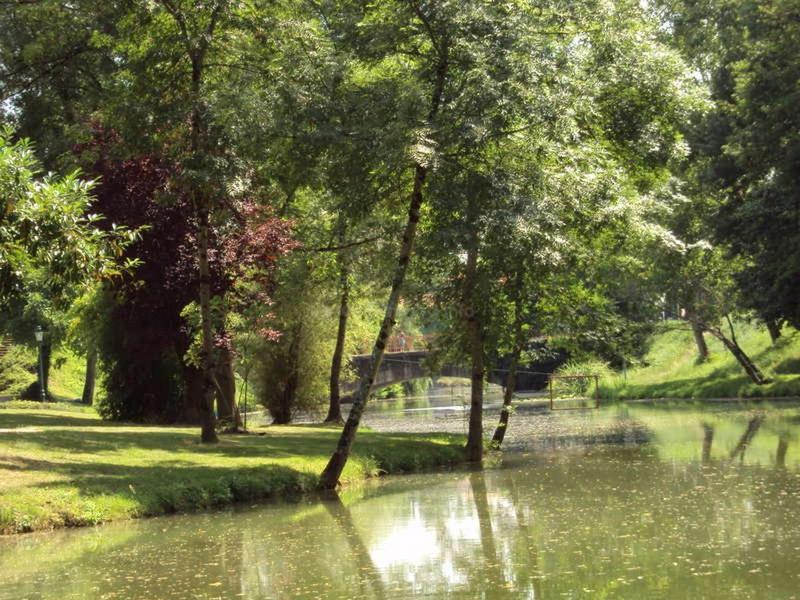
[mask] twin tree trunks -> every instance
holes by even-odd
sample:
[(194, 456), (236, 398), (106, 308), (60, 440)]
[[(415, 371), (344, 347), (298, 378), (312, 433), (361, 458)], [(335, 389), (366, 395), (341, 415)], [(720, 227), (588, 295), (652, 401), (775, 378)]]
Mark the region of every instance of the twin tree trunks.
[[(732, 322), (729, 315), (725, 316), (730, 332), (730, 336), (726, 335), (720, 327), (709, 325), (698, 317), (693, 311), (687, 310), (685, 318), (691, 325), (698, 353), (698, 362), (703, 362), (709, 359), (709, 352), (703, 333), (708, 332), (722, 343), (728, 351), (732, 354), (751, 380), (758, 385), (768, 384), (770, 381), (739, 345)], [(773, 342), (777, 339), (770, 331)]]

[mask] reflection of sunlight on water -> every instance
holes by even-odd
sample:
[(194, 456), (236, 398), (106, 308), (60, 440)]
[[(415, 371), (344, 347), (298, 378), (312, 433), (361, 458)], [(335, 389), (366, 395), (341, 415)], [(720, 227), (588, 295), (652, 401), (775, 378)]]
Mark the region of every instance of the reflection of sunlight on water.
[(445, 526), (448, 536), (451, 540), (466, 541), (480, 541), (480, 523), (477, 514), (467, 516), (463, 515), (450, 515), (445, 522)]
[[(633, 405), (621, 419), (617, 406), (584, 413), (514, 415), (510, 434), (542, 442), (528, 453), (504, 454), (500, 468), (384, 478), (365, 485), (363, 497), (351, 496), (346, 506), (320, 505), (315, 501), (112, 525), (97, 529), (0, 540), (0, 600), (112, 598), (406, 598), (413, 596), (475, 598), (707, 598), (711, 599), (800, 598), (800, 519), (800, 411), (794, 407), (778, 410), (652, 407)], [(648, 435), (633, 444), (626, 432), (643, 430)], [(767, 417), (757, 431), (750, 423), (762, 413)]]
[(415, 567), (422, 565), (432, 560), (441, 553), (441, 547), (433, 529), (426, 526), (420, 514), (419, 508), (415, 505), (412, 509), (412, 513), (406, 521), (400, 521), (370, 550), (370, 554), (376, 567), (383, 572), (396, 565)]
[(395, 525), (369, 550), (373, 563), (386, 582), (395, 579), (399, 571), (405, 581), (413, 585), (415, 589), (429, 581), (444, 581), (449, 587), (467, 584), (468, 574), (456, 564), (455, 558), (465, 542), (472, 544), (480, 544), (480, 525), (477, 513), (469, 508), (470, 492), (467, 486), (458, 497), (446, 502), (448, 515), (437, 531), (435, 527), (428, 526), (422, 516), (424, 509), (415, 498), (411, 500), (411, 513), (404, 519), (398, 515), (395, 519)]

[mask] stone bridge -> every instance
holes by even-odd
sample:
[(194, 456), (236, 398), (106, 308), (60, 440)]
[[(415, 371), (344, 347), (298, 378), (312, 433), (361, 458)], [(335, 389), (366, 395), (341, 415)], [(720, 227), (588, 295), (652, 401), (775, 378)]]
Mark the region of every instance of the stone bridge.
[[(470, 368), (462, 365), (445, 365), (433, 372), (427, 369), (425, 361), (429, 353), (423, 349), (401, 352), (386, 352), (374, 384), (374, 390), (394, 384), (419, 378), (441, 376), (470, 378)], [(516, 380), (515, 391), (536, 391), (544, 389), (547, 385), (550, 374), (565, 361), (565, 357), (560, 354), (555, 358), (537, 361), (530, 364), (519, 366)], [(511, 358), (504, 358), (497, 367), (487, 372), (487, 381), (499, 385), (504, 385)], [(370, 354), (351, 356), (350, 362), (359, 379), (364, 375), (369, 365)], [(343, 384), (343, 390), (347, 393), (354, 391), (358, 381)]]

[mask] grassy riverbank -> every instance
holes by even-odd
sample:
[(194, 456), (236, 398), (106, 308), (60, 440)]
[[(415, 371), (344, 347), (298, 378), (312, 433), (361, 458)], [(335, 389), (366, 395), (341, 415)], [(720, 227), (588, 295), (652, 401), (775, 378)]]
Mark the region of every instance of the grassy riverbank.
[[(218, 445), (200, 446), (197, 429), (110, 423), (100, 420), (92, 409), (63, 404), (31, 408), (22, 403), (13, 403), (0, 410), (0, 532), (4, 534), (101, 523), (106, 521), (195, 510), (266, 498), (288, 498), (314, 492), (318, 474), (323, 469), (339, 435), (339, 427), (303, 426), (268, 427), (260, 431), (263, 435), (224, 435)], [(460, 462), (463, 456), (463, 438), (457, 435), (384, 433), (361, 431), (341, 481), (350, 483), (380, 474), (418, 470)]]
[(697, 363), (697, 353), (692, 334), (683, 323), (672, 323), (666, 330), (653, 336), (645, 360), (645, 366), (628, 370), (626, 374), (617, 374), (604, 378), (601, 383), (601, 395), (608, 399), (662, 398), (730, 398), (800, 396), (800, 332), (788, 326), (784, 328), (783, 335), (774, 346), (765, 328), (742, 322), (736, 326), (738, 342), (762, 371), (772, 380), (770, 384), (760, 386), (753, 384), (733, 357), (717, 340), (706, 334), (711, 359), (702, 363)]

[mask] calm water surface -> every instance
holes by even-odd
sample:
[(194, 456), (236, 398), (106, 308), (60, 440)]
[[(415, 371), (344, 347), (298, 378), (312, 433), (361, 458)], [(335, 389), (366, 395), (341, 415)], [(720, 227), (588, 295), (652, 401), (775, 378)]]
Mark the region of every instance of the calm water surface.
[(340, 499), (117, 524), (86, 530), (0, 539), (0, 598), (405, 598), (409, 596), (483, 598), (800, 598), (800, 409), (712, 409), (633, 407), (594, 411), (513, 415), (516, 449), (482, 472), (457, 472), (391, 478), (342, 492)]

